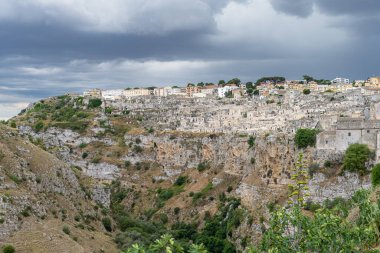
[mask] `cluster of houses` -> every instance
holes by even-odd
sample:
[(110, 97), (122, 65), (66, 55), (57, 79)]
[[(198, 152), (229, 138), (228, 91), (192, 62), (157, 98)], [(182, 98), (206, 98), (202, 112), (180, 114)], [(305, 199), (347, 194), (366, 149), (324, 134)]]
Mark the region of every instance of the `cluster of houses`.
[[(335, 78), (330, 85), (321, 85), (313, 81), (307, 83), (302, 80), (286, 81), (281, 83), (263, 82), (255, 88), (259, 91), (259, 96), (253, 97), (247, 96), (247, 87), (243, 85), (228, 84), (223, 86), (216, 85), (179, 87), (147, 88), (108, 90), (103, 91), (96, 89), (86, 91), (84, 96), (102, 98), (105, 105), (116, 109), (112, 113), (119, 113), (128, 108), (131, 117), (143, 117), (145, 125), (165, 130), (189, 131), (193, 132), (255, 134), (274, 132), (292, 134), (299, 128), (317, 128), (321, 130), (317, 137), (317, 149), (319, 155), (330, 154), (341, 154), (351, 143), (361, 143), (366, 144), (372, 149), (376, 151), (376, 160), (380, 162), (380, 77), (374, 77), (367, 80), (351, 82), (345, 78)], [(227, 95), (242, 99), (227, 100), (210, 98), (222, 98)], [(300, 95), (305, 88), (313, 92), (309, 95)], [(202, 99), (209, 96), (210, 99)]]
[[(159, 97), (178, 96), (196, 98), (216, 97), (223, 98), (227, 96), (231, 98), (238, 98), (245, 97), (252, 93), (252, 86), (248, 87), (244, 84), (230, 84), (220, 85), (211, 84), (203, 86), (188, 85), (188, 87), (166, 86), (168, 87), (148, 88), (134, 88), (107, 90), (93, 89), (85, 91), (83, 95), (86, 97), (92, 97), (101, 98), (107, 101), (113, 101), (117, 100), (143, 96), (155, 96)], [(357, 89), (362, 89), (362, 93), (380, 93), (380, 77), (372, 77), (366, 80), (358, 80), (351, 83), (349, 79), (340, 77), (332, 80), (330, 85), (320, 84), (315, 81), (308, 82), (305, 80), (293, 80), (275, 83), (276, 82), (269, 81), (263, 82), (256, 86), (254, 85), (255, 93), (253, 94), (265, 97), (271, 95), (283, 95), (288, 91), (297, 91), (302, 92), (307, 89), (311, 92), (345, 92)]]

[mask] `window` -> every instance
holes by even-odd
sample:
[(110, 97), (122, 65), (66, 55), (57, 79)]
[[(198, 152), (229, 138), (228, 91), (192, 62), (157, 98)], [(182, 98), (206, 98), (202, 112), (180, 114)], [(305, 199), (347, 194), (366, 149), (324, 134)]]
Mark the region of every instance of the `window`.
[(350, 133), (349, 131), (348, 136), (351, 136), (351, 132)]
[(367, 130), (367, 133), (370, 133), (370, 130)]
[(326, 139), (325, 143), (328, 144), (328, 141)]

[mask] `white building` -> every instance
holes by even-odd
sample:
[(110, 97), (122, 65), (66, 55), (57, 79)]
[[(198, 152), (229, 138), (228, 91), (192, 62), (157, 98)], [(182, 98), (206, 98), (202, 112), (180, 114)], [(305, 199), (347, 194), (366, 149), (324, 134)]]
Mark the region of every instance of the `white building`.
[(138, 88), (136, 89), (128, 89), (123, 91), (123, 95), (126, 97), (130, 97), (143, 96), (147, 96), (152, 95), (153, 91), (152, 91), (148, 89), (142, 88)]
[(169, 86), (165, 87), (157, 88), (155, 88), (153, 92), (153, 95), (156, 96), (160, 96), (165, 97), (172, 93), (173, 88)]
[(83, 94), (84, 97), (90, 97), (101, 98), (102, 92), (100, 89), (91, 89), (84, 91)]
[(123, 96), (123, 91), (125, 90), (120, 89), (116, 89), (114, 90), (106, 90), (102, 91), (102, 98), (105, 100), (114, 100), (121, 99)]
[(187, 88), (182, 88), (176, 87), (178, 88), (173, 88), (170, 90), (168, 90), (168, 96), (171, 95), (183, 96), (187, 96), (186, 89)]
[(222, 98), (225, 97), (225, 93), (239, 88), (240, 87), (234, 86), (226, 86), (218, 88), (218, 97)]
[(331, 83), (342, 84), (348, 84), (350, 83), (349, 79), (340, 77), (338, 77), (336, 78), (332, 80), (331, 79)]

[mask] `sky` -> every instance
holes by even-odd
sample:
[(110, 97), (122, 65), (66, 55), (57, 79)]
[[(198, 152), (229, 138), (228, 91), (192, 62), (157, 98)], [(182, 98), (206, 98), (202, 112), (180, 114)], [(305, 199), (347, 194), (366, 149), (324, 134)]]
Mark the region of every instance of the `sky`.
[(105, 89), (150, 86), (185, 85), (190, 82), (216, 82), (222, 79), (227, 80), (237, 77), (244, 81), (254, 81), (263, 76), (280, 75), (290, 79), (300, 79), (305, 73), (316, 78), (332, 79), (339, 76), (354, 79), (363, 79), (380, 74), (379, 52), (380, 34), (380, 0), (375, 0), (0, 0), (0, 119), (9, 119), (30, 103), (42, 98), (72, 92), (80, 92), (89, 88), (100, 88)]

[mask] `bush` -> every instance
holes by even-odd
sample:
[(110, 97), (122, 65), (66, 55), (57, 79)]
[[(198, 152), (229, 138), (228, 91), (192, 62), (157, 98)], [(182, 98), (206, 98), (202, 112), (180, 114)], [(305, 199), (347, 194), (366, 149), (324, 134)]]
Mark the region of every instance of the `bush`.
[(10, 245), (4, 245), (2, 248), (2, 252), (5, 253), (14, 253), (15, 251), (15, 250), (14, 246)]
[(34, 126), (34, 130), (37, 132), (41, 131), (43, 129), (44, 125), (45, 124), (41, 121), (37, 122)]
[(133, 150), (135, 153), (139, 153), (143, 152), (143, 148), (142, 147), (138, 145), (134, 145)]
[(315, 146), (316, 140), (316, 136), (318, 132), (316, 129), (306, 129), (308, 128), (302, 129), (303, 128), (299, 129), (298, 129), (295, 135), (295, 143), (298, 148), (305, 148), (309, 146)]
[(331, 161), (327, 160), (326, 162), (325, 160), (324, 167), (329, 168), (333, 166), (331, 165), (333, 165)]
[(205, 171), (205, 170), (210, 168), (210, 164), (206, 161), (199, 163), (197, 167), (198, 171), (201, 172)]
[(62, 230), (65, 234), (70, 235), (70, 230), (68, 226), (64, 226)]
[(303, 94), (307, 95), (311, 93), (310, 89), (304, 89), (303, 92)]
[(174, 214), (177, 215), (180, 213), (180, 208), (179, 207), (175, 207), (174, 210)]
[(16, 122), (15, 121), (11, 121), (10, 125), (12, 128), (16, 128), (17, 126), (16, 127)]
[(249, 148), (252, 148), (255, 144), (256, 137), (254, 136), (250, 136), (247, 142), (249, 146)]
[(107, 217), (105, 217), (102, 219), (102, 223), (104, 227), (108, 232), (112, 232), (112, 226), (111, 219)]
[(84, 160), (87, 156), (88, 158), (88, 154), (89, 153), (86, 152), (82, 153), (82, 157)]
[(175, 182), (174, 185), (181, 186), (185, 184), (187, 182), (188, 178), (187, 176), (179, 176)]
[(343, 165), (345, 170), (353, 172), (361, 172), (361, 173), (365, 172), (366, 168), (366, 162), (369, 160), (371, 153), (367, 145), (363, 144), (351, 144), (347, 149), (345, 153), (344, 158)]
[(374, 187), (380, 184), (380, 164), (375, 165), (372, 169), (371, 176), (372, 185), (374, 186)]
[(88, 108), (96, 108), (100, 106), (101, 106), (102, 102), (100, 99), (96, 98), (94, 99), (90, 99), (89, 101)]
[(162, 224), (166, 224), (168, 221), (168, 216), (166, 214), (162, 213), (160, 215), (160, 222), (161, 220)]
[(125, 161), (124, 164), (127, 169), (131, 164), (131, 162), (129, 161)]

